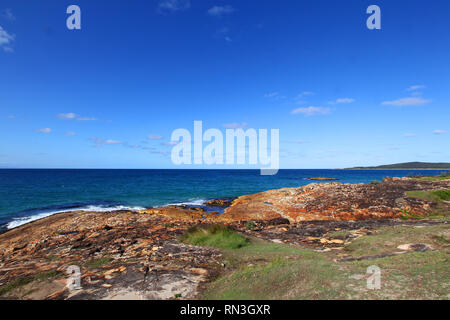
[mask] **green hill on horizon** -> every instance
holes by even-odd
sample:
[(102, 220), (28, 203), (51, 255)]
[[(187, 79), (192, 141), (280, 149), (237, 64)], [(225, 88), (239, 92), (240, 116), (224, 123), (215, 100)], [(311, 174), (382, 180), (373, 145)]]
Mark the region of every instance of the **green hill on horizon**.
[(404, 162), (406, 163), (401, 163), (385, 165), (375, 166), (362, 167), (358, 167), (346, 168), (349, 169), (449, 169), (450, 171), (450, 163), (441, 163), (419, 162)]

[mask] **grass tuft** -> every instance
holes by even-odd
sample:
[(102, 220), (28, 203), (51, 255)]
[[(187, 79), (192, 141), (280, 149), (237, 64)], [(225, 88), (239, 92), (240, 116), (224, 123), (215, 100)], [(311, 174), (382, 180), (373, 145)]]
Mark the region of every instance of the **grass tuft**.
[(450, 179), (450, 173), (446, 172), (444, 172), (440, 174), (442, 175), (436, 176), (417, 176), (413, 177), (414, 179), (422, 181), (435, 181), (446, 180)]
[(450, 200), (450, 190), (433, 190), (435, 191), (430, 191), (433, 195), (437, 196), (439, 199), (444, 200)]
[(411, 197), (434, 202), (439, 202), (443, 200), (449, 200), (450, 198), (450, 190), (446, 189), (441, 189), (443, 190), (422, 191), (409, 191), (406, 193), (408, 197)]
[(107, 264), (111, 262), (113, 260), (109, 257), (100, 257), (102, 258), (92, 259), (90, 260), (85, 262), (85, 266), (89, 268), (98, 268)]
[(254, 221), (249, 221), (248, 223), (247, 221), (246, 228), (248, 230), (252, 230), (256, 228), (256, 225)]
[(186, 243), (193, 245), (202, 246), (207, 246), (219, 248), (224, 249), (237, 249), (243, 247), (247, 245), (249, 241), (247, 238), (224, 226), (220, 225), (208, 225), (206, 226), (199, 226), (193, 227), (189, 229), (181, 236), (180, 241)]
[(62, 275), (62, 273), (58, 271), (50, 271), (48, 272), (40, 273), (33, 276), (29, 276), (17, 278), (5, 285), (0, 287), (0, 296), (1, 296), (13, 290), (26, 285), (34, 281), (39, 280), (43, 281), (44, 280), (55, 278), (61, 275)]

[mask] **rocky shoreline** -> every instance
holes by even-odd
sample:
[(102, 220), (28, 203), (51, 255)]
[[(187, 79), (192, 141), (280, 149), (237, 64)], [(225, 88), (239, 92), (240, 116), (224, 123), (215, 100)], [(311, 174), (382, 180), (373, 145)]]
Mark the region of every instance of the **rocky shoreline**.
[(415, 215), (421, 216), (432, 210), (435, 205), (430, 201), (407, 197), (406, 191), (450, 189), (450, 180), (432, 181), (423, 181), (410, 178), (395, 178), (387, 177), (380, 183), (359, 184), (339, 183), (312, 183), (303, 187), (278, 189), (240, 197), (224, 212), (228, 219), (285, 218), (292, 222), (315, 220), (352, 220), (397, 218), (406, 211)]
[[(400, 219), (405, 213), (422, 217), (437, 209), (435, 202), (406, 196), (407, 191), (450, 189), (450, 180), (432, 181), (421, 181), (410, 178), (385, 178), (382, 182), (369, 184), (313, 183), (303, 187), (271, 190), (234, 199), (217, 199), (204, 205), (225, 208), (222, 214), (199, 207), (170, 206), (139, 211), (91, 212), (71, 212), (56, 214), (7, 231), (0, 235), (0, 297), (18, 299), (167, 299), (175, 298), (195, 299), (203, 285), (225, 271), (227, 266), (219, 249), (186, 245), (176, 240), (190, 227), (201, 224), (223, 224), (247, 236), (280, 243), (310, 247), (319, 250), (332, 250), (340, 247), (347, 242), (381, 226), (411, 224), (420, 226), (447, 223), (447, 221), (418, 220), (404, 221)], [(66, 270), (71, 264), (81, 268), (81, 290), (70, 291), (66, 286)], [(330, 231), (349, 231), (344, 235), (329, 237)], [(45, 286), (39, 280), (45, 279)]]

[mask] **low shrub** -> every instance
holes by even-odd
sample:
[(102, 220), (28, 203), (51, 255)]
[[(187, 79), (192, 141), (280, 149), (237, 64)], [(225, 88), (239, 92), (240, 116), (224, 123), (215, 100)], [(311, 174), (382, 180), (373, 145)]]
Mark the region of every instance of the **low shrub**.
[(224, 249), (237, 249), (243, 247), (247, 245), (249, 241), (246, 237), (224, 226), (220, 225), (205, 225), (203, 226), (196, 226), (189, 229), (179, 238), (181, 242), (193, 245), (214, 247)]

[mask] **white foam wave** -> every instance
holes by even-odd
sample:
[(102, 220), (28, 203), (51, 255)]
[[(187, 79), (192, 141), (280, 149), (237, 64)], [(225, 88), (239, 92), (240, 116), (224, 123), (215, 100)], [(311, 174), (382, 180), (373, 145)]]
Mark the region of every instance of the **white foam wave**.
[(172, 206), (179, 206), (184, 205), (197, 206), (202, 205), (208, 200), (202, 199), (195, 199), (197, 200), (192, 200), (184, 202), (176, 203), (171, 203), (159, 206), (157, 207)]
[(14, 218), (14, 219), (6, 225), (7, 229), (11, 229), (30, 222), (37, 220), (59, 213), (74, 211), (82, 211), (103, 212), (125, 210), (135, 211), (140, 210), (144, 210), (147, 208), (141, 207), (132, 207), (120, 205), (112, 207), (97, 206), (93, 205), (89, 205), (89, 206), (78, 208), (54, 211), (44, 212), (29, 216), (25, 217), (18, 218)]

